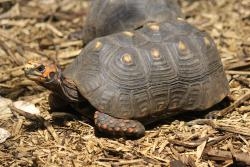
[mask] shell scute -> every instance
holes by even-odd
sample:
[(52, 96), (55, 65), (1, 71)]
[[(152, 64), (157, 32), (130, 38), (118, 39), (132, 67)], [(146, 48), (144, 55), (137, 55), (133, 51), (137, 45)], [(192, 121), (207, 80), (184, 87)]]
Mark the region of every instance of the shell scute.
[[(76, 59), (73, 64), (74, 68), (68, 68), (75, 71), (73, 77), (78, 86), (80, 92), (95, 108), (116, 118), (134, 119), (138, 119), (152, 115), (163, 114), (172, 114), (188, 110), (202, 110), (208, 108), (222, 100), (229, 92), (228, 84), (222, 64), (215, 45), (209, 36), (183, 21), (179, 23), (174, 22), (162, 23), (159, 24), (159, 30), (155, 31), (150, 30), (147, 25), (141, 29), (124, 34), (123, 32), (99, 38), (87, 45), (84, 50)], [(93, 50), (99, 42), (101, 42), (102, 46), (99, 50)], [(173, 34), (168, 37), (167, 34)]]

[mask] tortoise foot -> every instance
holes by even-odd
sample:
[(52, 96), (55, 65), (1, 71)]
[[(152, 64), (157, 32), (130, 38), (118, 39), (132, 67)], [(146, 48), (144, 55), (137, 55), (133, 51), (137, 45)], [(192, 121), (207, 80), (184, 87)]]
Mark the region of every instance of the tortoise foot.
[(105, 133), (109, 135), (120, 136), (124, 136), (139, 137), (143, 136), (145, 132), (145, 128), (139, 121), (133, 120), (128, 120), (115, 118), (104, 113), (97, 111), (96, 110), (94, 117), (95, 124), (98, 130)]
[(213, 111), (212, 111), (205, 115), (205, 119), (219, 119), (220, 118), (219, 111), (217, 110)]

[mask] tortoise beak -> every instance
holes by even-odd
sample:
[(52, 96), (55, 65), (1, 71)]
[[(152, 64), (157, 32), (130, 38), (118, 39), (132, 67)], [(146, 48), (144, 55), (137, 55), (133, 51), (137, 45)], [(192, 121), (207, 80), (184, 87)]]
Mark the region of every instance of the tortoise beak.
[(37, 80), (41, 78), (42, 77), (44, 76), (40, 73), (40, 72), (36, 70), (36, 66), (33, 64), (27, 63), (24, 68), (24, 70), (23, 68), (26, 77), (32, 80)]

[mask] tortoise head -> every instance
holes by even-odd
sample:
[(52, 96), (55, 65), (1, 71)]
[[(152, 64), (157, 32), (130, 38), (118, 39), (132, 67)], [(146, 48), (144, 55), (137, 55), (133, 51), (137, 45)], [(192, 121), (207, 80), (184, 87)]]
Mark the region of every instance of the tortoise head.
[(25, 64), (24, 71), (27, 78), (34, 81), (38, 84), (54, 92), (55, 92), (69, 101), (79, 101), (79, 94), (76, 86), (74, 82), (73, 81), (62, 76), (62, 73), (61, 68), (54, 63), (50, 62), (29, 61), (29, 62)]
[(51, 83), (55, 81), (59, 81), (61, 75), (61, 71), (60, 69), (55, 63), (47, 62), (29, 61), (29, 62), (25, 64), (24, 71), (27, 78), (36, 82), (39, 84), (43, 85)]

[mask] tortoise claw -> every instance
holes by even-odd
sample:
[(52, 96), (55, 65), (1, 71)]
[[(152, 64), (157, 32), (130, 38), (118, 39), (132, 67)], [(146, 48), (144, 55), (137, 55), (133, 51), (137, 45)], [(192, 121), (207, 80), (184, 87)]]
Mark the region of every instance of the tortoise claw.
[(209, 113), (205, 115), (205, 119), (218, 119), (220, 116), (218, 114), (219, 111), (216, 110), (216, 111), (209, 112)]

